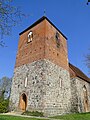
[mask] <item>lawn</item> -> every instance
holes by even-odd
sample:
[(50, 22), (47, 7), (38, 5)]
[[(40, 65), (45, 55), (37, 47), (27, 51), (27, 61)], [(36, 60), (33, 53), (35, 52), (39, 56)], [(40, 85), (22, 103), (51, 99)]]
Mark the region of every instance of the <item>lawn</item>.
[(28, 118), (24, 117), (20, 117), (14, 116), (10, 115), (12, 116), (8, 115), (0, 115), (0, 120), (56, 120), (54, 119), (58, 120), (56, 119), (61, 120), (90, 120), (90, 113), (82, 113), (80, 114), (71, 114), (59, 116), (57, 116), (50, 118), (46, 119), (42, 118), (35, 118), (31, 117), (33, 118), (29, 117), (31, 118), (26, 117)]
[(80, 113), (76, 114), (71, 114), (59, 116), (52, 117), (56, 119), (69, 120), (90, 120), (90, 113)]
[(30, 118), (22, 117), (14, 116), (10, 115), (12, 116), (8, 115), (0, 115), (0, 120), (47, 120), (45, 119), (41, 118), (43, 119), (35, 118)]

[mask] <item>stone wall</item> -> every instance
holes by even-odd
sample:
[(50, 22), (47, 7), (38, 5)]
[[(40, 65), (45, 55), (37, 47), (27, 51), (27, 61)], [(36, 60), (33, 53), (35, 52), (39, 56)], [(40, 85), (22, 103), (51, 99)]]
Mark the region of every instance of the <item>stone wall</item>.
[[(84, 80), (80, 78), (76, 77), (77, 78), (72, 78), (71, 81), (71, 89), (72, 93), (71, 91), (72, 95), (72, 107), (71, 111), (74, 112), (80, 112), (78, 113), (83, 112), (90, 112), (90, 83), (89, 83)], [(88, 104), (88, 111), (85, 110), (85, 107), (84, 98), (85, 100), (84, 95), (84, 89), (83, 91), (84, 87), (85, 86), (87, 90)]]
[[(24, 92), (27, 96), (27, 107), (26, 109), (30, 111), (35, 111), (37, 110), (43, 112), (46, 116), (50, 115), (50, 116), (54, 115), (61, 114), (69, 113), (71, 108), (71, 99), (70, 80), (69, 72), (49, 61), (44, 59), (45, 60), (42, 60), (36, 61), (30, 64), (20, 66), (20, 67), (15, 68), (14, 73), (14, 77), (13, 77), (11, 93), (10, 100), (10, 109), (16, 111), (20, 109), (19, 107), (20, 97)], [(26, 75), (28, 80), (27, 87), (25, 87), (25, 81)]]
[(45, 102), (45, 106), (44, 109), (45, 113), (50, 113), (48, 114), (53, 115), (69, 113), (71, 108), (71, 100), (70, 102), (71, 98), (70, 100), (71, 96), (70, 81), (70, 79), (69, 72), (47, 60), (46, 61), (46, 74), (45, 72), (46, 78), (46, 95), (44, 97)]

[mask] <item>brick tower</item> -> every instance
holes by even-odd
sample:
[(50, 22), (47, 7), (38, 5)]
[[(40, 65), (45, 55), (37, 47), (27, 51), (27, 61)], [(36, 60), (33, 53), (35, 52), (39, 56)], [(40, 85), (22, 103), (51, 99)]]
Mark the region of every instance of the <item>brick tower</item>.
[(37, 21), (25, 30), (24, 31), (20, 33), (20, 37), (17, 54), (16, 61), (12, 83), (11, 93), (10, 98), (10, 109), (14, 111), (27, 111), (25, 110), (32, 111), (37, 111), (45, 113), (43, 114), (47, 116), (48, 116), (66, 113), (70, 112), (71, 107), (71, 103), (70, 101), (71, 97), (70, 82), (69, 68), (68, 64), (67, 47), (67, 39), (57, 27), (46, 17), (42, 17)]

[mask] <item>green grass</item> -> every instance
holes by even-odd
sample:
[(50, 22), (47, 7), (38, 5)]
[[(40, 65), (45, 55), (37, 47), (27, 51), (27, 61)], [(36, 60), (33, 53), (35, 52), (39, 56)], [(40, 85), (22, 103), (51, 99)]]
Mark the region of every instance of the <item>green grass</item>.
[(90, 113), (79, 113), (75, 114), (70, 114), (59, 116), (52, 117), (52, 118), (66, 120), (90, 120)]
[(42, 118), (43, 119), (35, 118), (30, 118), (22, 117), (14, 116), (10, 115), (12, 116), (8, 115), (0, 115), (0, 120), (46, 120)]
[(23, 117), (14, 116), (10, 115), (12, 116), (8, 115), (0, 115), (0, 120), (56, 120), (54, 119), (58, 120), (56, 119), (61, 120), (90, 120), (90, 113), (83, 113), (79, 114), (71, 114), (59, 116), (57, 116), (50, 118), (46, 119), (42, 118), (37, 118), (31, 117), (33, 118), (29, 117), (31, 118)]

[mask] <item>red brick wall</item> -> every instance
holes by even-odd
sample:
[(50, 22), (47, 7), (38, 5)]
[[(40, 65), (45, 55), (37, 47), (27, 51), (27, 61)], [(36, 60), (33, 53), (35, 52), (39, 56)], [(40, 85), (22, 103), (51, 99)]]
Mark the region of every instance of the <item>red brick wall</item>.
[[(42, 21), (42, 22), (31, 29), (27, 31), (20, 35), (20, 38), (18, 47), (18, 51), (16, 59), (16, 63), (15, 67), (21, 66), (21, 65), (33, 62), (34, 61), (41, 59), (44, 59), (45, 53), (45, 49), (44, 51), (45, 45), (45, 39), (44, 41), (45, 37), (45, 21)], [(27, 43), (28, 38), (28, 34), (31, 30), (33, 33), (33, 41), (29, 43)]]
[[(58, 32), (60, 36), (60, 47), (58, 48), (56, 44), (56, 42), (55, 35), (57, 30), (46, 20), (43, 20), (42, 22), (35, 26), (31, 29), (27, 31), (20, 35), (20, 38), (18, 47), (18, 51), (16, 60), (16, 64), (15, 67), (22, 66), (20, 65), (31, 63), (34, 61), (41, 60), (39, 59), (44, 59), (44, 58), (49, 60), (58, 65), (68, 70), (67, 49), (67, 42), (65, 38)], [(27, 37), (29, 32), (32, 31), (33, 33), (33, 38), (32, 42), (28, 43), (27, 44), (28, 37)]]
[(68, 59), (67, 52), (67, 42), (65, 38), (58, 32), (59, 34), (60, 46), (58, 49), (56, 42), (56, 37), (55, 39), (56, 31), (57, 31), (47, 20), (46, 22), (46, 39), (45, 44), (46, 42), (45, 47), (45, 58), (48, 59), (58, 65), (62, 67), (63, 67), (63, 68), (68, 70), (68, 60), (67, 57)]

